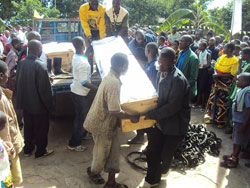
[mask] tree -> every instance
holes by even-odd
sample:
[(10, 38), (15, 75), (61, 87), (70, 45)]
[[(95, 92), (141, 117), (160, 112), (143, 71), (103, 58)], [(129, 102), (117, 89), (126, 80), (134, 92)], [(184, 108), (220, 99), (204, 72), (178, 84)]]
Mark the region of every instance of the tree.
[(123, 0), (123, 6), (128, 10), (130, 15), (129, 19), (130, 25), (138, 24), (143, 25), (158, 25), (158, 18), (161, 17), (167, 17), (169, 14), (167, 10), (165, 5), (166, 5), (165, 1), (157, 0)]
[(220, 21), (216, 18), (211, 16), (203, 7), (203, 5), (198, 3), (198, 0), (195, 0), (195, 2), (192, 6), (196, 9), (195, 10), (185, 9), (180, 9), (176, 11), (167, 18), (160, 28), (160, 30), (170, 30), (173, 25), (176, 25), (180, 27), (181, 25), (189, 23), (193, 26), (196, 31), (204, 26), (208, 26), (213, 28), (217, 33), (221, 33), (229, 36), (229, 31), (225, 29), (223, 24), (219, 22)]
[(55, 7), (59, 10), (61, 14), (60, 15), (61, 18), (75, 18), (79, 16), (79, 10), (80, 6), (86, 2), (88, 2), (88, 0), (57, 0), (55, 5), (53, 0), (52, 6), (57, 6)]
[[(232, 16), (233, 10), (233, 3), (231, 2), (224, 7), (222, 8), (217, 8), (210, 10), (209, 11), (211, 15), (219, 19), (223, 23), (224, 23), (226, 29), (230, 29), (231, 27)], [(250, 1), (248, 0), (243, 0), (243, 6), (242, 10), (243, 20), (242, 30), (245, 31), (250, 31), (250, 11), (249, 13), (250, 5)]]
[(56, 18), (60, 16), (59, 11), (55, 8), (54, 7), (52, 8), (43, 7), (41, 2), (38, 0), (20, 0), (20, 2), (18, 3), (14, 1), (12, 1), (12, 5), (14, 6), (14, 11), (15, 9), (16, 16), (12, 17), (11, 20), (10, 20), (13, 25), (21, 24), (22, 25), (32, 25), (33, 16), (34, 14), (34, 10), (36, 10), (40, 15), (44, 15), (44, 18)]
[[(10, 0), (1, 0), (0, 7), (0, 18), (4, 20), (10, 20), (11, 17), (15, 16), (15, 7), (13, 5)], [(15, 0), (15, 2), (19, 3), (21, 1), (19, 0)]]

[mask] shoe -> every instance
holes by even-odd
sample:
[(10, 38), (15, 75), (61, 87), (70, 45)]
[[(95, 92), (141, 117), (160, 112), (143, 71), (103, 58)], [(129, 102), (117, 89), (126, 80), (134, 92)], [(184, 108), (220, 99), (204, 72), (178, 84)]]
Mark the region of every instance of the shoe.
[(62, 63), (62, 58), (54, 58), (54, 62), (53, 65), (54, 69), (54, 73), (55, 75), (64, 74), (69, 74), (61, 69)]
[(43, 155), (39, 156), (35, 156), (36, 159), (45, 157), (50, 155), (54, 153), (54, 150), (50, 149), (48, 149)]
[(143, 186), (139, 187), (142, 188), (151, 188), (155, 187), (159, 185), (159, 183), (155, 184), (150, 184), (147, 182), (145, 180)]
[(74, 147), (72, 147), (68, 145), (69, 146), (67, 146), (69, 150), (73, 151), (82, 152), (87, 150), (87, 147), (81, 145)]
[(91, 140), (93, 138), (91, 133), (87, 133), (86, 136), (84, 136), (83, 140)]
[(248, 168), (250, 168), (250, 163), (245, 163), (245, 166)]
[(134, 138), (128, 141), (128, 144), (143, 144), (144, 139), (144, 135), (136, 135)]
[(53, 72), (52, 71), (52, 59), (47, 59), (47, 65), (48, 73), (49, 77), (55, 76)]

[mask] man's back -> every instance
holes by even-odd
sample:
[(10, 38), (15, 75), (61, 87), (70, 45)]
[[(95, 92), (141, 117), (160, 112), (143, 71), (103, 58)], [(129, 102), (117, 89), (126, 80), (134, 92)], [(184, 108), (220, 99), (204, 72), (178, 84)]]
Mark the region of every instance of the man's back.
[(46, 64), (41, 61), (37, 56), (30, 54), (23, 60), (18, 64), (17, 75), (17, 108), (25, 110), (33, 114), (42, 114), (47, 113), (51, 110), (52, 106), (52, 96), (51, 87), (47, 71)]

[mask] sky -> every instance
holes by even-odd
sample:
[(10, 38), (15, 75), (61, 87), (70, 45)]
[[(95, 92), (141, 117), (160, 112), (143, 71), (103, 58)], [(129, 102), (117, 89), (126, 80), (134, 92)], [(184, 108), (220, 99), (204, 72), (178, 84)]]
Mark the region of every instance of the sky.
[(208, 4), (208, 9), (212, 9), (217, 7), (221, 8), (226, 5), (227, 5), (227, 3), (232, 1), (234, 0), (214, 0), (212, 3), (211, 2), (209, 6)]

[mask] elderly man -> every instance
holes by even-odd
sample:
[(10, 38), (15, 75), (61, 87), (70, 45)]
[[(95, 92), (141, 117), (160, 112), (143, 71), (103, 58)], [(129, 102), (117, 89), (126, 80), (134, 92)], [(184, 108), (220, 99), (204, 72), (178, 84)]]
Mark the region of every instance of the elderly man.
[(197, 84), (198, 70), (199, 61), (197, 55), (191, 50), (190, 46), (192, 43), (192, 37), (188, 35), (184, 35), (180, 40), (180, 48), (181, 50), (178, 57), (177, 62), (176, 64), (178, 69), (180, 69), (185, 76), (189, 83), (190, 87), (190, 94), (189, 96), (192, 101), (197, 94)]
[(121, 6), (121, 0), (113, 0), (112, 6), (113, 7), (106, 11), (105, 16), (106, 32), (107, 36), (120, 36), (125, 40), (123, 41), (128, 42), (128, 30), (129, 24), (128, 20), (129, 16), (128, 11), (122, 7)]
[(17, 108), (23, 110), (24, 120), (24, 135), (25, 143), (24, 152), (25, 156), (31, 156), (36, 147), (35, 157), (38, 158), (49, 155), (49, 154), (53, 153), (53, 150), (47, 150), (49, 125), (49, 113), (53, 110), (53, 105), (51, 85), (49, 80), (47, 68), (46, 63), (42, 62), (39, 58), (42, 53), (42, 43), (37, 40), (32, 40), (28, 43), (29, 49), (29, 53), (27, 57), (18, 64), (17, 73)]
[(188, 82), (185, 77), (180, 70), (175, 67), (175, 51), (171, 48), (164, 48), (161, 52), (158, 60), (159, 64), (159, 68), (160, 72), (157, 77), (157, 88), (159, 96), (158, 103), (157, 107), (147, 113), (145, 119), (151, 119), (157, 121), (156, 125), (148, 130), (148, 143), (146, 155), (147, 159), (148, 168), (147, 173), (144, 184), (141, 188), (149, 188), (153, 187), (158, 186), (161, 180), (161, 174), (168, 173), (175, 152), (178, 146), (186, 134), (190, 119), (189, 94), (189, 86)]
[(102, 82), (98, 89), (97, 93), (87, 116), (84, 123), (84, 128), (91, 133), (92, 133), (94, 141), (93, 156), (93, 160), (90, 167), (87, 170), (90, 179), (96, 184), (104, 184), (105, 182), (100, 174), (103, 170), (109, 174), (108, 180), (106, 183), (105, 188), (126, 188), (127, 186), (116, 183), (115, 178), (115, 174), (120, 172), (119, 166), (120, 148), (118, 137), (118, 128), (120, 119), (129, 119), (134, 123), (139, 120), (139, 116), (134, 116), (127, 114), (121, 110), (120, 101), (120, 91), (121, 85), (120, 76), (126, 73), (128, 68), (128, 59), (126, 55), (121, 53), (117, 53), (111, 57), (111, 69), (107, 76), (103, 78)]

